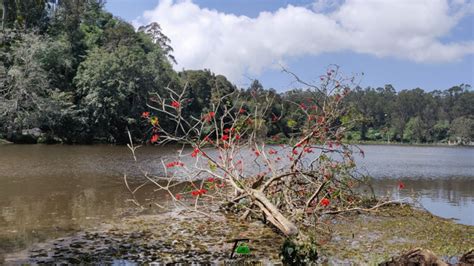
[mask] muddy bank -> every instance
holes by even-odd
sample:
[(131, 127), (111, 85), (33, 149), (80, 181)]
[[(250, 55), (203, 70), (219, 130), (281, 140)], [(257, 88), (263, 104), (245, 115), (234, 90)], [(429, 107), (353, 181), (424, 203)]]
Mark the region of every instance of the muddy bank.
[[(279, 261), (278, 251), (284, 239), (274, 231), (260, 222), (250, 222), (239, 221), (232, 216), (219, 214), (211, 218), (196, 213), (182, 210), (160, 215), (143, 215), (136, 217), (129, 217), (115, 223), (105, 224), (93, 230), (84, 231), (70, 237), (61, 238), (39, 244), (27, 250), (13, 254), (9, 254), (5, 259), (6, 264), (33, 263), (98, 263), (129, 262), (142, 263), (149, 262), (172, 263), (188, 263), (197, 262), (206, 264), (239, 261), (243, 258), (247, 261), (263, 261), (269, 263), (275, 263)], [(230, 241), (237, 238), (248, 238), (251, 252), (244, 257), (237, 255), (233, 260), (229, 260), (234, 243)]]
[[(211, 218), (185, 211), (176, 211), (161, 215), (144, 215), (126, 218), (117, 222), (103, 225), (93, 230), (84, 231), (69, 237), (61, 238), (39, 244), (27, 250), (5, 256), (6, 264), (31, 263), (47, 263), (136, 262), (189, 263), (193, 262), (219, 264), (244, 261), (271, 264), (280, 263), (279, 252), (285, 238), (259, 221), (249, 222), (240, 221), (231, 215), (220, 214)], [(409, 206), (392, 206), (367, 214), (346, 214), (325, 217), (318, 228), (306, 228), (309, 234), (313, 234), (320, 256), (319, 263), (380, 263), (407, 250), (417, 247), (422, 247), (431, 250), (447, 262), (456, 263), (460, 256), (474, 247), (474, 226), (458, 225), (450, 220), (440, 218), (420, 210), (416, 210)], [(228, 260), (234, 244), (228, 242), (236, 238), (249, 238), (250, 255), (238, 255), (236, 260)]]
[(325, 221), (330, 224), (332, 234), (330, 239), (321, 246), (321, 252), (334, 262), (353, 262), (373, 264), (380, 263), (409, 250), (419, 247), (431, 250), (444, 261), (455, 264), (460, 257), (474, 247), (474, 226), (457, 224), (453, 220), (441, 218), (422, 210), (416, 209), (408, 205), (403, 206), (393, 206), (380, 209), (374, 213), (358, 215), (341, 215)]

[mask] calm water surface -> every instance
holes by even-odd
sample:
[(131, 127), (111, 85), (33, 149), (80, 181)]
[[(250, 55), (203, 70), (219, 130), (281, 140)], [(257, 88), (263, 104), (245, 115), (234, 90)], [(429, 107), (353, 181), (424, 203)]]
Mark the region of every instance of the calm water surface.
[[(135, 206), (129, 201), (130, 195), (123, 183), (123, 173), (137, 176), (137, 169), (126, 147), (101, 145), (94, 146), (28, 145), (0, 145), (0, 253), (13, 251), (48, 238), (61, 236), (85, 228), (96, 226), (102, 221), (118, 219), (135, 211)], [(393, 198), (415, 197), (419, 203), (434, 214), (449, 218), (455, 218), (461, 223), (474, 225), (474, 148), (387, 146), (368, 145), (360, 147), (365, 151), (365, 158), (357, 157), (361, 172), (370, 174), (376, 178), (373, 182), (377, 194), (390, 194)], [(175, 151), (174, 147), (144, 147), (139, 149), (138, 160), (151, 170), (160, 163), (160, 158)], [(165, 201), (165, 197), (152, 192), (152, 187), (146, 187), (137, 199), (140, 203), (148, 205), (155, 201)], [(398, 191), (397, 184), (401, 181), (405, 183), (405, 189)]]

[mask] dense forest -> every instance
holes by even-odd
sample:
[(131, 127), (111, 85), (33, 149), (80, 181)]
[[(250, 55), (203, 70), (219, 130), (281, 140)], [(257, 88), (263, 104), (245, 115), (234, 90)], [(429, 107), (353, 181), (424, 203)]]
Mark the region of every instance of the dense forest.
[[(209, 70), (186, 70), (179, 72), (173, 70), (174, 58), (170, 40), (164, 35), (158, 23), (153, 23), (136, 29), (130, 24), (104, 10), (104, 1), (94, 0), (61, 0), (58, 5), (44, 0), (3, 0), (1, 5), (0, 66), (0, 138), (19, 143), (43, 142), (82, 143), (104, 142), (123, 143), (127, 141), (126, 129), (129, 129), (137, 140), (147, 140), (147, 127), (140, 115), (150, 110), (146, 105), (152, 101), (153, 94), (162, 92), (166, 86), (179, 91), (187, 85), (187, 116), (197, 116), (208, 111), (210, 104), (218, 99), (224, 93), (239, 91), (243, 101), (249, 97), (270, 96), (274, 98), (272, 109), (266, 122), (267, 135), (291, 136), (298, 129), (303, 117), (302, 106), (311, 104), (316, 95), (308, 90), (296, 88), (281, 94), (270, 88), (266, 89), (256, 80), (247, 88), (238, 88), (221, 75), (215, 75)], [(398, 91), (389, 84), (382, 88), (355, 88), (342, 102), (351, 112), (351, 117), (357, 121), (346, 138), (350, 141), (365, 141), (427, 143), (451, 142), (468, 143), (474, 140), (474, 93), (469, 85), (463, 84), (444, 90), (426, 92), (419, 88)], [(166, 126), (167, 121), (162, 120), (161, 125)]]

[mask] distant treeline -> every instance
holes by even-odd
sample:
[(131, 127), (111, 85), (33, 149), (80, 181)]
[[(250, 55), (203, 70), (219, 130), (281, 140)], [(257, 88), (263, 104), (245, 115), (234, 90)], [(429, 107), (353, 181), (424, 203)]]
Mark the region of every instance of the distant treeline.
[[(147, 106), (154, 93), (162, 93), (166, 85), (178, 91), (188, 84), (186, 116), (199, 116), (204, 112), (224, 94), (239, 90), (241, 96), (238, 100), (249, 110), (253, 107), (248, 98), (274, 96), (273, 105), (265, 122), (267, 134), (290, 137), (304, 121), (300, 103), (310, 106), (318, 97), (312, 92), (300, 88), (278, 94), (274, 89), (266, 89), (256, 80), (249, 88), (241, 89), (236, 87), (223, 76), (214, 74), (208, 70), (174, 71), (172, 67), (175, 62), (169, 40), (162, 32), (158, 24), (154, 23), (136, 30), (128, 23), (105, 11), (101, 0), (61, 0), (59, 6), (40, 0), (3, 0), (1, 8), (2, 18), (0, 44), (0, 137), (15, 142), (37, 142), (91, 143), (97, 142), (123, 143), (127, 141), (126, 129), (129, 129), (137, 140), (147, 140), (148, 127), (141, 117), (142, 112), (151, 111)], [(388, 84), (383, 88), (355, 88), (342, 102), (351, 112), (351, 117), (356, 122), (346, 138), (355, 141), (444, 142), (468, 143), (474, 139), (474, 94), (469, 85), (459, 85), (443, 91), (425, 92), (421, 89), (405, 90), (398, 92)], [(163, 127), (168, 127), (169, 122), (161, 118), (160, 122)]]

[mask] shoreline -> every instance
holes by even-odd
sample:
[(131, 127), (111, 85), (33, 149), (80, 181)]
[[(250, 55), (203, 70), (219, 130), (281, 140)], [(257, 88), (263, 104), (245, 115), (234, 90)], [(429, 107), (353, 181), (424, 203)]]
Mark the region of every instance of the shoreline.
[[(361, 142), (347, 142), (348, 145), (356, 145), (387, 146), (415, 147), (441, 147), (464, 148), (474, 148), (474, 144), (470, 145), (453, 144), (443, 143), (414, 143), (394, 142), (386, 143), (388, 142), (370, 141), (365, 141)], [(4, 139), (0, 139), (0, 145), (8, 144), (19, 145), (40, 145), (51, 146), (55, 145), (66, 146), (127, 146), (127, 144), (123, 143), (91, 142), (93, 143), (64, 143), (60, 142), (54, 143), (15, 143)], [(266, 143), (269, 145), (274, 145), (289, 144), (286, 142), (278, 142), (270, 141)], [(171, 144), (167, 144), (164, 146), (182, 145), (178, 143), (172, 143)], [(144, 146), (148, 146), (153, 147), (162, 145), (157, 145), (141, 144)]]
[[(6, 264), (31, 263), (82, 263), (105, 263), (115, 261), (135, 263), (156, 262), (169, 263), (176, 262), (189, 263), (194, 262), (215, 264), (249, 262), (264, 262), (268, 264), (280, 263), (279, 253), (284, 237), (258, 220), (241, 222), (231, 214), (227, 215), (219, 212), (211, 219), (200, 216), (193, 212), (171, 212), (158, 215), (140, 215), (128, 217), (119, 222), (106, 223), (97, 228), (85, 230), (68, 237), (64, 237), (37, 244), (22, 251), (6, 255), (5, 260)], [(449, 219), (442, 218), (407, 205), (385, 207), (369, 213), (349, 213), (321, 218), (322, 224), (331, 224), (317, 230), (305, 231), (314, 235), (314, 242), (319, 254), (318, 263), (342, 264), (352, 263), (373, 264), (381, 263), (408, 250), (419, 247), (431, 250), (443, 260), (455, 264), (460, 257), (474, 247), (474, 226), (460, 225)], [(247, 256), (239, 256), (231, 261), (228, 257), (233, 245), (230, 240), (243, 237), (250, 238), (249, 246), (252, 252)], [(325, 233), (329, 227), (332, 233)]]

